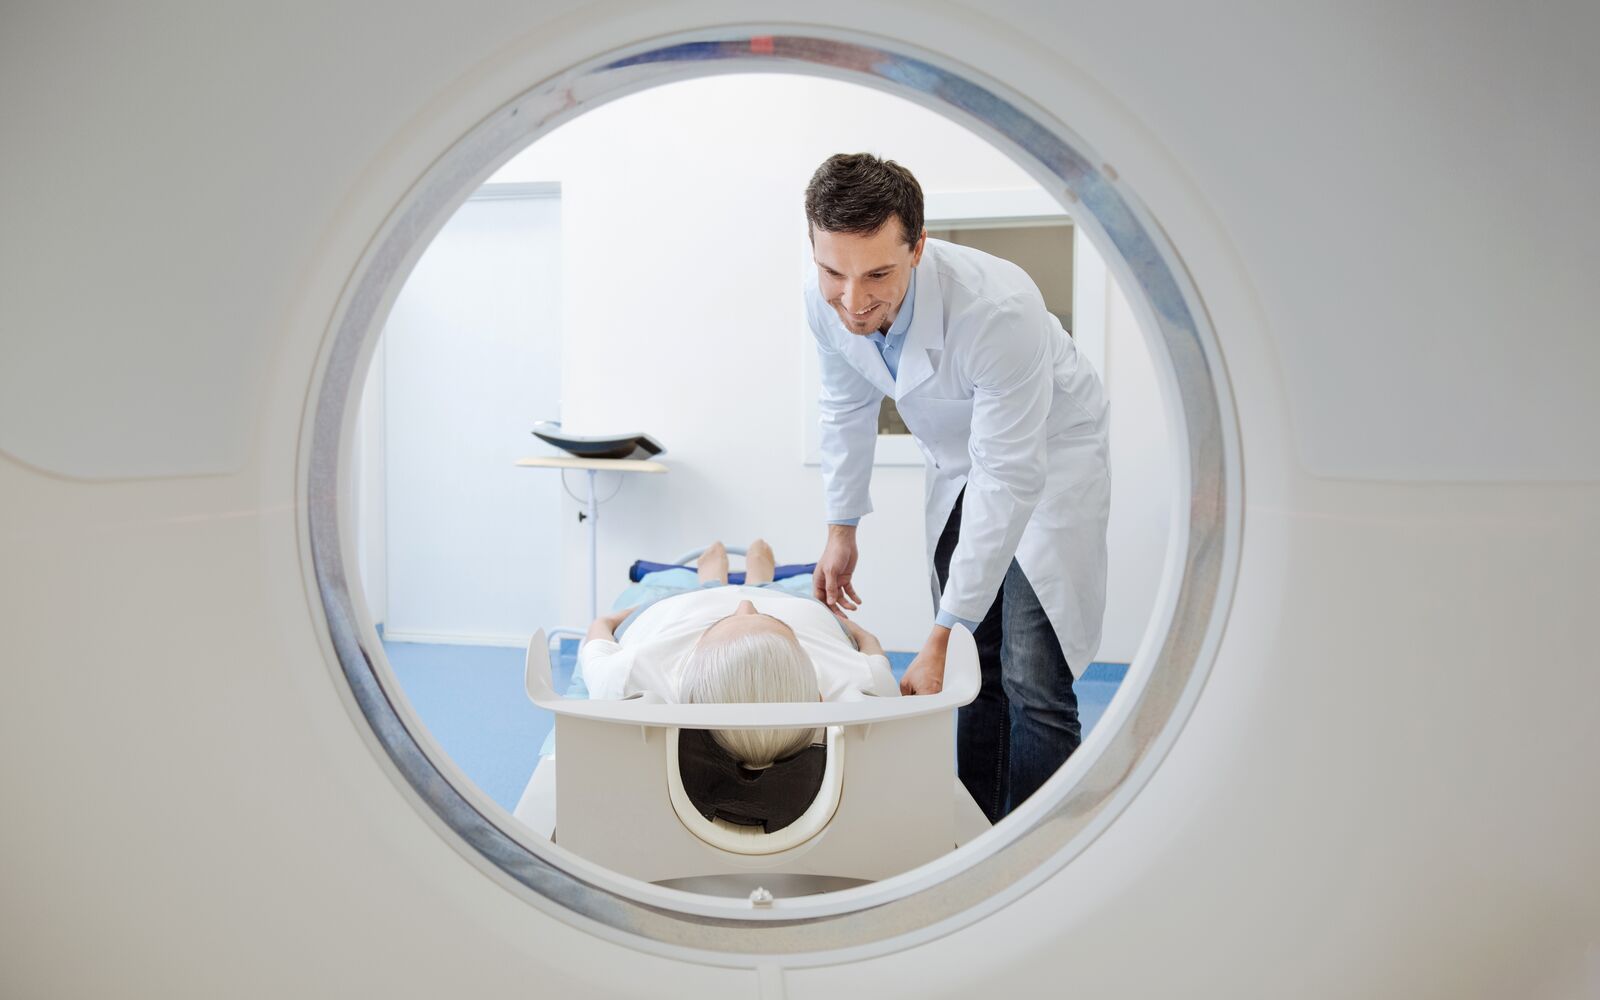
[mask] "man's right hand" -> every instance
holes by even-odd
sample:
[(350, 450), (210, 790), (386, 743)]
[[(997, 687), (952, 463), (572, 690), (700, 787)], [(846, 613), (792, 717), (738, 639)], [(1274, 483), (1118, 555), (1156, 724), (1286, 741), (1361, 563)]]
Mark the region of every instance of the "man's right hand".
[(856, 610), (861, 602), (851, 583), (858, 556), (855, 538), (857, 528), (853, 525), (829, 525), (826, 545), (813, 574), (814, 596), (837, 614), (843, 616), (844, 612)]

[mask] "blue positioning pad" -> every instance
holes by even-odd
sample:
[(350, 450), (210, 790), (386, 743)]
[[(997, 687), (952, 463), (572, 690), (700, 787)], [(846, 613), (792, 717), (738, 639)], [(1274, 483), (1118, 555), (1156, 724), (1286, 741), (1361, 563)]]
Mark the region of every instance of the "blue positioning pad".
[[(637, 583), (642, 582), (645, 576), (655, 572), (685, 569), (681, 564), (669, 564), (638, 560), (633, 563), (629, 571), (630, 582)], [(791, 577), (802, 575), (811, 576), (817, 564), (811, 564), (788, 564), (775, 567), (774, 578), (776, 582)], [(733, 585), (742, 585), (745, 581), (745, 573), (741, 571), (729, 572), (728, 584)]]

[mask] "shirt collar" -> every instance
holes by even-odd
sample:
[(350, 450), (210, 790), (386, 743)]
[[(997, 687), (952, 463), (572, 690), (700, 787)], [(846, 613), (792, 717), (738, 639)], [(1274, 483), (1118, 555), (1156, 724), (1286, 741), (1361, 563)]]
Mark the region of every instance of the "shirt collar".
[(880, 331), (874, 331), (873, 339), (881, 343), (893, 342), (904, 338), (912, 322), (915, 298), (917, 276), (915, 267), (913, 267), (910, 281), (903, 302), (895, 320), (886, 334)]

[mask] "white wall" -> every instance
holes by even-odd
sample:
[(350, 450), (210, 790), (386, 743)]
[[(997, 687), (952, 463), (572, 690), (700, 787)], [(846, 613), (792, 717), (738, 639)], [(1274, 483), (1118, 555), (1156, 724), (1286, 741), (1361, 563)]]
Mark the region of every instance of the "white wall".
[[(1102, 376), (1109, 399), (1114, 399), (1107, 362), (1106, 338), (1108, 333), (1107, 312), (1107, 295), (1115, 283), (1110, 274), (1104, 258), (1094, 246), (1082, 227), (1074, 226), (1073, 308), (1073, 333), (1076, 346)], [(1117, 428), (1113, 427), (1111, 433), (1118, 434)]]
[[(668, 448), (669, 475), (630, 480), (603, 510), (599, 560), (602, 600), (616, 591), (635, 557), (664, 558), (717, 537), (735, 545), (764, 534), (784, 561), (810, 561), (821, 547), (821, 504), (818, 471), (803, 464), (806, 399), (799, 374), (814, 350), (800, 310), (800, 288), (809, 260), (801, 198), (815, 166), (834, 152), (865, 150), (900, 161), (914, 172), (931, 199), (954, 192), (1039, 189), (1012, 161), (961, 127), (908, 102), (857, 86), (803, 77), (764, 75), (693, 80), (633, 95), (581, 117), (550, 134), (504, 167), (492, 181), (560, 181), (563, 192), (564, 329), (562, 419), (576, 432), (648, 430)], [(931, 617), (922, 522), (922, 469), (878, 468), (872, 485), (876, 513), (862, 522), (858, 588), (865, 599), (861, 619), (893, 648), (917, 649)], [(1116, 621), (1139, 621), (1104, 646), (1107, 658), (1131, 658), (1156, 582), (1128, 572), (1111, 596)], [(575, 584), (584, 578), (582, 527), (567, 517), (566, 577)], [(569, 588), (562, 616), (573, 623), (583, 617), (582, 587)]]
[(1170, 446), (1165, 412), (1152, 355), (1123, 291), (1107, 272), (1101, 259), (1097, 269), (1103, 282), (1104, 348), (1110, 416), (1110, 460), (1112, 483), (1112, 505), (1108, 533), (1108, 596), (1099, 661), (1130, 663), (1145, 632), (1167, 554), (1178, 462)]
[(548, 450), (529, 434), (533, 422), (556, 415), (560, 394), (560, 204), (553, 191), (537, 197), (477, 198), (466, 203), (430, 246), (408, 280), (384, 328), (381, 369), (369, 383), (369, 392), (380, 385), (384, 431), (380, 448), (364, 447), (366, 457), (382, 456), (380, 470), (370, 461), (357, 481), (384, 484), (383, 559), (365, 545), (364, 573), (383, 583), (386, 637), (404, 640), (522, 644), (531, 631), (558, 614), (561, 594), (558, 473), (514, 467), (516, 458)]

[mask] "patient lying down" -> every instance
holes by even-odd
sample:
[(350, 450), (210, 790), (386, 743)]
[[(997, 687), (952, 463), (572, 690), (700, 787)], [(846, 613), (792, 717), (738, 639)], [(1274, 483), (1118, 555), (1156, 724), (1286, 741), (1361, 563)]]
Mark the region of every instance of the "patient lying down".
[[(579, 664), (592, 698), (621, 698), (650, 691), (667, 701), (690, 703), (748, 703), (854, 699), (865, 695), (894, 696), (900, 693), (878, 639), (854, 623), (836, 616), (818, 601), (773, 587), (774, 560), (771, 548), (759, 539), (746, 550), (746, 585), (729, 586), (727, 552), (720, 542), (707, 549), (697, 563), (695, 586), (686, 582), (644, 605), (596, 619), (579, 652)], [(821, 734), (811, 729), (713, 731), (712, 738), (746, 767), (760, 770), (811, 745)]]

